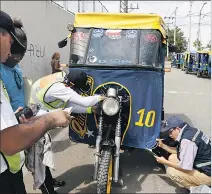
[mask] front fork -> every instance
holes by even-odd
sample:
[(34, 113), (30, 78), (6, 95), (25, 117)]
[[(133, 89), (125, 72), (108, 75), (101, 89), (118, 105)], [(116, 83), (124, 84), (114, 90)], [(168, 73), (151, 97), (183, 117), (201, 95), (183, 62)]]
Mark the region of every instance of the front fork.
[(93, 179), (96, 180), (97, 180), (98, 171), (99, 167), (100, 151), (100, 143), (102, 139), (103, 125), (103, 114), (102, 109), (100, 115), (99, 119), (98, 130), (98, 134), (96, 140), (96, 146), (95, 161), (95, 166)]
[(114, 167), (113, 180), (114, 182), (118, 182), (119, 174), (119, 164), (120, 154), (121, 138), (121, 111), (122, 113), (121, 102), (120, 104), (120, 108), (119, 115), (116, 126), (115, 135), (115, 144), (114, 161)]
[[(115, 143), (114, 154), (113, 173), (113, 180), (114, 182), (118, 182), (119, 174), (119, 162), (120, 154), (121, 136), (121, 114), (122, 110), (121, 103), (121, 97), (120, 99), (120, 109), (118, 118), (115, 131)], [(93, 179), (96, 180), (97, 180), (98, 171), (99, 167), (99, 162), (101, 153), (99, 152), (101, 151), (100, 146), (101, 146), (100, 143), (102, 139), (103, 125), (103, 114), (102, 109), (100, 115), (99, 119), (98, 130), (98, 134), (96, 140), (96, 145), (95, 162), (95, 166)]]

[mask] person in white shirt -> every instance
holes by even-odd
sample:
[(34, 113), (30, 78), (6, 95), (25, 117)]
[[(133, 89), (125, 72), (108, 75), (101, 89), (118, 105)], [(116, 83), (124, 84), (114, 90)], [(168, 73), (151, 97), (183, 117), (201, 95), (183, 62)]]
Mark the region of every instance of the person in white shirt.
[(31, 96), (34, 103), (38, 103), (41, 105), (41, 109), (46, 110), (52, 110), (56, 109), (61, 108), (73, 107), (72, 112), (75, 113), (90, 113), (95, 112), (95, 106), (98, 102), (103, 101), (106, 97), (101, 95), (89, 96), (82, 96), (77, 93), (80, 93), (80, 89), (86, 88), (87, 84), (88, 76), (84, 71), (73, 69), (68, 75), (64, 72), (55, 73), (44, 77), (38, 80), (33, 84), (32, 89)]

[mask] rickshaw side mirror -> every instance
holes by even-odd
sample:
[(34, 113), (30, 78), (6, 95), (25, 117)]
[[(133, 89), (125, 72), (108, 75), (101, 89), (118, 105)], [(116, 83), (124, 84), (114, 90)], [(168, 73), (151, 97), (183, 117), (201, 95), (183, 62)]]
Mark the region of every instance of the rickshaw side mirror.
[(71, 35), (70, 33), (66, 38), (58, 42), (58, 47), (61, 48), (65, 47), (67, 45), (68, 39), (69, 37), (70, 39)]
[(67, 36), (66, 38), (58, 42), (58, 47), (61, 48), (65, 47), (67, 44)]

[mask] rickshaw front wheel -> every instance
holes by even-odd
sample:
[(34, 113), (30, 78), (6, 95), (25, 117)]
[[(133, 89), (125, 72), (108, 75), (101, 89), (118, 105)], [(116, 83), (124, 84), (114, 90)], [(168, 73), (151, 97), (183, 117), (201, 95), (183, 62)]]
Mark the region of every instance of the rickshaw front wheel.
[(97, 181), (97, 193), (100, 194), (109, 194), (111, 193), (111, 189), (113, 174), (113, 162), (112, 151), (112, 147), (104, 147), (101, 153), (101, 158), (98, 172)]

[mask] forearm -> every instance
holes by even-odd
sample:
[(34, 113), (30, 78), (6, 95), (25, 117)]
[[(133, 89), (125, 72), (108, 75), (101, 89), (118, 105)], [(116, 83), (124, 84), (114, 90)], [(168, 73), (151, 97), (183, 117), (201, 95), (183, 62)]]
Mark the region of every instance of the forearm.
[(69, 101), (69, 105), (70, 103), (72, 107), (73, 105), (73, 104), (86, 108), (93, 106), (99, 102), (100, 100), (100, 96), (90, 96), (84, 97), (80, 95), (79, 95), (75, 98), (71, 98)]
[(72, 112), (74, 113), (81, 114), (86, 113), (87, 114), (91, 113), (91, 107), (86, 108), (88, 107), (84, 107), (74, 104), (71, 106), (73, 107)]
[(38, 140), (49, 130), (53, 128), (54, 121), (50, 116), (46, 115), (32, 122), (25, 124), (21, 124), (17, 125), (7, 128), (0, 132), (1, 136), (1, 142), (0, 147), (1, 151), (7, 155), (12, 155), (31, 146)]
[(171, 154), (177, 154), (177, 150), (176, 147), (171, 147), (164, 144), (163, 144), (162, 148)]

